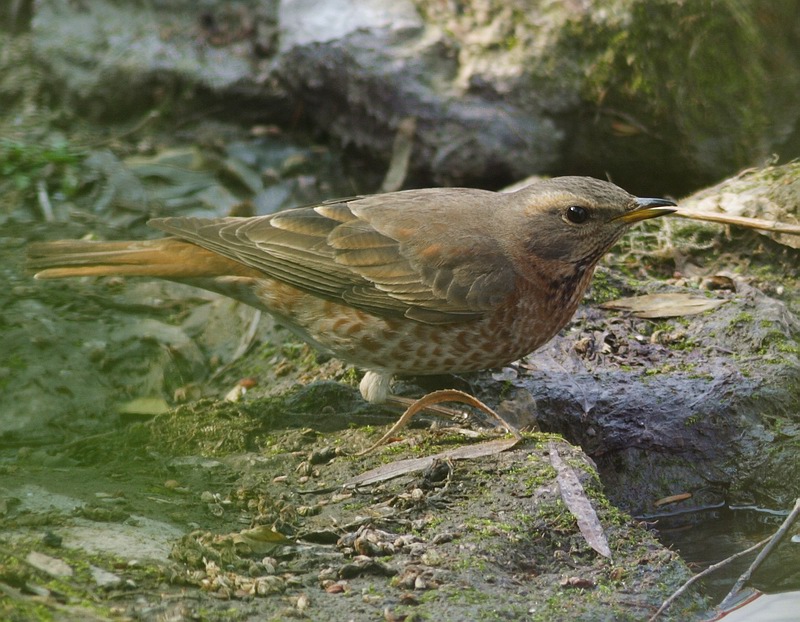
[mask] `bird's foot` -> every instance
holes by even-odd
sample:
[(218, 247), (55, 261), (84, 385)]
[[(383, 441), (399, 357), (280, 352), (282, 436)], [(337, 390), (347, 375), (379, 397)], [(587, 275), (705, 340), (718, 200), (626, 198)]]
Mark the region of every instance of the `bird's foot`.
[(355, 455), (362, 456), (372, 451), (385, 443), (407, 425), (414, 415), (424, 409), (430, 410), (436, 405), (443, 402), (457, 402), (467, 404), (488, 414), (502, 425), (517, 439), (521, 439), (521, 435), (517, 429), (506, 421), (492, 409), (476, 398), (461, 391), (451, 389), (436, 391), (428, 394), (417, 400), (409, 400), (395, 396), (388, 397), (386, 401), (402, 404), (410, 403), (400, 418), (378, 441), (368, 448)]

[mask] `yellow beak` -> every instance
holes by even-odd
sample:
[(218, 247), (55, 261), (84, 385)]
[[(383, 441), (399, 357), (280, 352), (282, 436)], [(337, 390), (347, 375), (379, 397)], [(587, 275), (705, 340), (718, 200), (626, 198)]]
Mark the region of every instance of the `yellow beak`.
[(632, 224), (640, 221), (665, 215), (675, 212), (676, 203), (670, 200), (657, 198), (636, 198), (637, 206), (633, 209), (619, 216), (615, 219), (623, 222), (627, 224)]

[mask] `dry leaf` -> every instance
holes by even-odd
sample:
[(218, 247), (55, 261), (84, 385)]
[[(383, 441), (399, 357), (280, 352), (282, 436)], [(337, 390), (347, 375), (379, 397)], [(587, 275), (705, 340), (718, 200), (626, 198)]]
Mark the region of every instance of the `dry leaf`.
[(666, 294), (656, 294), (622, 298), (601, 304), (600, 308), (627, 311), (639, 318), (650, 318), (648, 319), (675, 317), (693, 315), (714, 309), (727, 301), (723, 299), (709, 298), (692, 294), (678, 293), (668, 293)]
[(227, 536), (230, 540), (242, 554), (253, 555), (264, 555), (273, 553), (277, 548), (292, 543), (287, 537), (271, 528), (263, 525), (254, 528), (246, 529), (238, 533)]
[(611, 560), (612, 554), (603, 529), (598, 517), (579, 480), (573, 469), (562, 460), (556, 448), (555, 443), (549, 443), (550, 460), (551, 464), (557, 471), (557, 480), (563, 501), (572, 514), (576, 517), (579, 528), (587, 543), (599, 554)]
[(154, 416), (164, 414), (169, 412), (169, 406), (163, 398), (159, 397), (138, 397), (122, 404), (117, 409), (120, 414), (127, 414), (147, 416)]
[(673, 495), (662, 498), (654, 502), (653, 506), (658, 507), (670, 504), (675, 503), (689, 499), (692, 497), (692, 493), (681, 493), (679, 494)]
[(354, 487), (362, 485), (368, 485), (384, 481), (410, 473), (423, 470), (429, 466), (436, 460), (455, 460), (475, 458), (496, 454), (514, 447), (521, 439), (515, 438), (488, 441), (474, 445), (468, 445), (426, 457), (403, 460), (384, 465), (368, 471), (345, 482), (344, 487)]

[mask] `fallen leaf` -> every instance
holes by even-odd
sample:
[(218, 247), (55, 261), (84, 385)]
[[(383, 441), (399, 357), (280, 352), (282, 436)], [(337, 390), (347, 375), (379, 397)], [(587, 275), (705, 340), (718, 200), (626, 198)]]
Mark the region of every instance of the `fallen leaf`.
[(117, 410), (121, 414), (152, 416), (160, 415), (169, 412), (169, 406), (163, 398), (159, 397), (139, 397), (119, 405)]
[(488, 441), (474, 445), (464, 446), (437, 454), (425, 457), (403, 460), (380, 466), (353, 478), (344, 483), (344, 487), (353, 487), (365, 485), (369, 485), (425, 469), (432, 465), (435, 460), (457, 460), (475, 458), (497, 454), (513, 447), (519, 442), (519, 438), (513, 438)]
[(230, 540), (236, 547), (240, 554), (251, 555), (263, 555), (272, 553), (278, 548), (293, 542), (279, 532), (267, 526), (262, 525), (254, 528), (242, 530), (241, 532), (229, 535)]
[(692, 294), (678, 293), (665, 293), (623, 298), (606, 302), (600, 305), (600, 308), (627, 311), (632, 313), (635, 317), (653, 319), (693, 315), (714, 309), (728, 301), (721, 299), (709, 298)]
[(598, 517), (579, 480), (572, 468), (563, 461), (558, 452), (554, 443), (549, 443), (550, 463), (557, 472), (557, 480), (563, 501), (572, 514), (576, 517), (579, 528), (587, 543), (599, 554), (611, 560), (612, 554), (603, 529)]
[(679, 494), (673, 495), (662, 498), (654, 502), (653, 506), (658, 507), (686, 500), (692, 497), (692, 493), (681, 493)]

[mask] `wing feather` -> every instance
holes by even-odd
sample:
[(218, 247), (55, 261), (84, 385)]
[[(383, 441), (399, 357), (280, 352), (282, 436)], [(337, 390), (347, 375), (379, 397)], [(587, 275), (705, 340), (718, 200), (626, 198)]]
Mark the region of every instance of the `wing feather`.
[[(425, 323), (449, 323), (479, 318), (499, 305), (513, 292), (517, 276), (510, 261), (490, 235), (482, 235), (488, 194), (482, 191), (452, 189), (447, 191), (420, 190), (358, 198), (283, 211), (274, 215), (251, 218), (202, 219), (178, 217), (150, 220), (152, 226), (262, 271), (267, 275), (320, 297), (340, 302), (383, 316), (406, 317)], [(470, 213), (463, 224), (455, 228), (450, 210), (438, 209), (443, 192)]]

